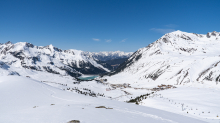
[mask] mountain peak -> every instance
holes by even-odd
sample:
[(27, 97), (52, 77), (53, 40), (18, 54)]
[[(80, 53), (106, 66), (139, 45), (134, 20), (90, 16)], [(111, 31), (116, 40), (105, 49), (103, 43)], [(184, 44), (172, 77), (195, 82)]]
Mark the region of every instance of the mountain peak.
[(216, 36), (220, 36), (220, 32), (213, 31), (212, 33), (211, 31), (211, 35)]
[(5, 43), (5, 45), (9, 44), (13, 44), (11, 43), (13, 42), (9, 41)]
[(187, 32), (179, 31), (181, 30), (177, 30), (169, 33), (168, 34), (181, 35), (184, 33), (188, 33)]
[(51, 47), (55, 47), (51, 44), (47, 46)]

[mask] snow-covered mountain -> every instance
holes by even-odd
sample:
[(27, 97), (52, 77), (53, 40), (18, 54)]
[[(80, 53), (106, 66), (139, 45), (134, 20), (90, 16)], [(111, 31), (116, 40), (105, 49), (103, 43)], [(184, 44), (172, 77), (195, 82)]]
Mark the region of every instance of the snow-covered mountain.
[(112, 77), (105, 77), (109, 80), (115, 83), (127, 82), (134, 85), (138, 81), (139, 85), (141, 83), (145, 86), (154, 86), (154, 87), (160, 83), (167, 84), (184, 85), (184, 84), (196, 82), (199, 83), (210, 82), (208, 83), (218, 84), (220, 80), (220, 33), (215, 31), (206, 34), (201, 34), (189, 33), (180, 31), (176, 31), (171, 33), (166, 34), (156, 41), (150, 44), (146, 47), (140, 49), (135, 52), (127, 61), (120, 65), (116, 71), (112, 75)]
[[(84, 54), (84, 52), (79, 50), (62, 50), (55, 47), (51, 45), (47, 46), (35, 46), (32, 44), (24, 42), (19, 42), (14, 44), (10, 42), (8, 42), (4, 44), (0, 44), (0, 55), (1, 67), (6, 68), (8, 68), (5, 66), (13, 66), (13, 67), (30, 69), (38, 71), (44, 71), (57, 74), (66, 75), (70, 75), (74, 77), (83, 74), (97, 74), (106, 72), (110, 72), (109, 71), (106, 67), (105, 63), (101, 63), (99, 60), (92, 58), (94, 57), (88, 54)], [(11, 73), (15, 73), (17, 72), (13, 72)]]
[(111, 52), (85, 52), (85, 54), (90, 55), (91, 55), (95, 58), (99, 60), (104, 61), (115, 59), (124, 58), (129, 58), (133, 53), (134, 52), (129, 52), (117, 51), (113, 51)]
[[(101, 77), (113, 85), (118, 85), (126, 83), (130, 84), (131, 88), (122, 89), (138, 99), (136, 95), (141, 93), (143, 94), (150, 90), (154, 90), (154, 95), (147, 97), (140, 101), (139, 105), (155, 108), (176, 113), (208, 120), (207, 122), (214, 123), (219, 122), (220, 106), (218, 106), (219, 102), (218, 96), (220, 92), (220, 33), (216, 31), (205, 34), (199, 34), (176, 31), (164, 35), (161, 38), (145, 47), (138, 50), (126, 61), (119, 66), (116, 70), (107, 76)], [(119, 98), (124, 99), (128, 97), (123, 95)], [(171, 87), (175, 85), (175, 89)]]

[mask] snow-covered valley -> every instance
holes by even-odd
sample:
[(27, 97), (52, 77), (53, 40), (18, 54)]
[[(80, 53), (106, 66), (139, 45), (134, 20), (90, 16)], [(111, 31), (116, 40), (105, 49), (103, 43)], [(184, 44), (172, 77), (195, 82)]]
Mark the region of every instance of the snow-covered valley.
[[(91, 54), (76, 50), (61, 50), (50, 45), (45, 47), (35, 46), (31, 44), (22, 42), (14, 44), (9, 42), (0, 45), (0, 95), (1, 99), (0, 104), (0, 122), (43, 123), (66, 123), (72, 120), (78, 120), (82, 123), (129, 123), (134, 122), (143, 123), (148, 122), (153, 123), (170, 122), (187, 123), (185, 122), (196, 123), (208, 122), (215, 123), (220, 123), (220, 99), (218, 95), (220, 94), (220, 69), (219, 65), (220, 59), (219, 55), (220, 39), (220, 33), (216, 32), (209, 33), (205, 35), (177, 31), (167, 34), (148, 46), (140, 49), (132, 55), (128, 60), (123, 63), (112, 73)], [(106, 72), (110, 73), (91, 81), (79, 81), (76, 76), (95, 72), (93, 71)], [(105, 106), (105, 108), (95, 108), (99, 106)]]

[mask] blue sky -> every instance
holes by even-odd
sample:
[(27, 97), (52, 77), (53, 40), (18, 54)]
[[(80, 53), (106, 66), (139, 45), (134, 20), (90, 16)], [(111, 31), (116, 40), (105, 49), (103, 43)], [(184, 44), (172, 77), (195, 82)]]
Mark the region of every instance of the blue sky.
[(216, 31), (220, 32), (220, 18), (219, 14), (220, 10), (220, 0), (0, 0), (0, 42), (4, 43), (11, 40), (13, 43), (20, 42), (28, 42), (40, 46), (44, 46), (52, 44), (56, 47), (63, 49), (77, 49), (79, 50), (96, 52), (101, 51), (114, 51), (119, 50), (129, 52), (134, 52), (140, 48), (144, 47), (160, 38), (163, 34), (177, 30), (202, 34), (206, 34), (208, 32)]

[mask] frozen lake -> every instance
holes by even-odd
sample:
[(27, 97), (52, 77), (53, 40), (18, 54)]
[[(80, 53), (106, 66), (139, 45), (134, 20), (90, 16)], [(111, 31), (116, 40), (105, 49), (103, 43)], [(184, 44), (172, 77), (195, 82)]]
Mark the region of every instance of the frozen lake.
[(97, 75), (83, 75), (79, 77), (78, 78), (78, 79), (85, 80), (91, 80), (97, 77), (100, 77)]

